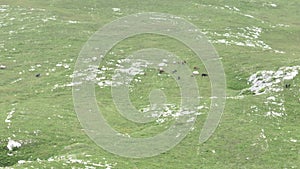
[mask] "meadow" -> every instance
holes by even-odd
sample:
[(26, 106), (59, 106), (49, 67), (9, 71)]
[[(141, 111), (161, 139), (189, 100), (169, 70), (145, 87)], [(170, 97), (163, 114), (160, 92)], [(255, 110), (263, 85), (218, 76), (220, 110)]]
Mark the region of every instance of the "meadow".
[[(118, 168), (122, 169), (179, 168), (205, 168), (209, 169), (222, 168), (260, 169), (271, 168), (300, 168), (300, 128), (299, 124), (300, 98), (300, 78), (297, 74), (300, 69), (300, 1), (296, 0), (285, 1), (277, 0), (270, 1), (264, 0), (201, 0), (145, 1), (89, 0), (85, 1), (73, 0), (58, 1), (26, 0), (18, 1), (0, 0), (0, 63), (3, 67), (0, 72), (0, 168)], [(199, 143), (199, 134), (207, 116), (211, 99), (211, 82), (209, 77), (195, 76), (201, 97), (199, 105), (200, 109), (194, 127), (180, 143), (170, 150), (157, 156), (145, 158), (126, 158), (106, 151), (93, 142), (86, 134), (81, 126), (74, 108), (72, 92), (75, 63), (82, 48), (89, 38), (100, 28), (117, 19), (128, 15), (143, 12), (155, 12), (166, 13), (178, 16), (196, 25), (214, 46), (224, 67), (226, 78), (226, 105), (219, 126), (209, 140), (202, 144)], [(126, 39), (115, 46), (104, 58), (99, 66), (98, 83), (112, 78), (117, 63), (137, 50), (148, 48), (157, 48), (166, 50), (179, 56), (192, 71), (195, 65), (200, 73), (207, 73), (203, 64), (189, 48), (177, 40), (165, 36), (150, 34), (143, 34)], [(95, 91), (98, 105), (108, 123), (117, 131), (131, 137), (150, 137), (161, 132), (172, 123), (172, 115), (146, 124), (136, 124), (121, 116), (113, 101), (108, 80), (101, 85), (96, 85)], [(159, 74), (157, 69), (146, 69), (144, 74), (135, 76), (130, 86), (130, 98), (134, 106), (139, 110), (145, 110), (149, 104), (148, 94), (154, 89), (160, 88), (166, 96), (168, 103), (176, 108), (180, 101), (179, 87), (167, 73)], [(249, 89), (254, 85), (248, 78), (257, 73), (257, 80), (262, 80), (262, 84), (271, 84), (258, 90), (259, 95)], [(7, 145), (10, 139), (21, 143), (21, 147), (8, 150)], [(262, 71), (274, 71), (264, 77)], [(275, 74), (282, 69), (282, 75)]]

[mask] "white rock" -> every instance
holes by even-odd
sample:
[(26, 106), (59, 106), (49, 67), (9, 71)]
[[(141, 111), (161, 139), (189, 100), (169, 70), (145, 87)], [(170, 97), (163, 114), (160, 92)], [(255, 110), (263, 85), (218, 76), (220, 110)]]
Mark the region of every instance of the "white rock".
[(282, 91), (283, 87), (279, 83), (285, 80), (291, 80), (297, 76), (300, 69), (300, 66), (294, 66), (292, 67), (283, 67), (279, 68), (276, 72), (274, 71), (260, 71), (250, 76), (247, 83), (253, 85), (248, 89), (251, 91), (256, 94), (261, 94), (269, 91), (278, 92)]
[(228, 42), (224, 39), (221, 39), (217, 40), (217, 43), (226, 43)]
[(280, 117), (284, 116), (284, 113), (277, 112), (271, 111), (269, 112), (268, 113), (267, 111), (266, 116), (278, 117)]
[(12, 151), (14, 148), (20, 148), (21, 147), (21, 143), (18, 142), (10, 139), (7, 145), (8, 150)]
[(158, 66), (163, 67), (163, 66), (167, 66), (167, 64), (165, 63), (159, 63)]
[(162, 63), (168, 63), (168, 60), (166, 59), (161, 60), (164, 62)]
[(297, 141), (298, 140), (292, 139), (289, 141), (296, 143)]
[(244, 46), (246, 45), (242, 42), (235, 42), (236, 45), (240, 46)]
[(19, 159), (18, 164), (25, 164), (27, 162), (24, 160), (20, 160)]
[(251, 15), (247, 14), (243, 15), (250, 18), (255, 18)]
[(269, 100), (275, 101), (275, 97), (273, 96), (271, 96), (266, 99)]
[(119, 8), (112, 8), (113, 12), (120, 12), (122, 10)]
[(78, 23), (78, 21), (74, 21), (70, 20), (67, 22), (73, 24)]

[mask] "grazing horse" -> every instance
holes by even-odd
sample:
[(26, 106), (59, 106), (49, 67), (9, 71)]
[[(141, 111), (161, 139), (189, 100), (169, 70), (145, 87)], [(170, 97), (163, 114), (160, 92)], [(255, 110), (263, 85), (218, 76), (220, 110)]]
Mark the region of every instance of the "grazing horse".
[(36, 77), (40, 77), (41, 74), (39, 73), (34, 76)]
[(202, 77), (206, 77), (207, 76), (208, 78), (208, 74), (206, 73), (202, 73), (201, 75)]
[(0, 65), (0, 69), (6, 69), (6, 66), (4, 65)]
[(165, 72), (163, 69), (163, 68), (160, 67), (159, 70), (160, 75), (161, 74)]

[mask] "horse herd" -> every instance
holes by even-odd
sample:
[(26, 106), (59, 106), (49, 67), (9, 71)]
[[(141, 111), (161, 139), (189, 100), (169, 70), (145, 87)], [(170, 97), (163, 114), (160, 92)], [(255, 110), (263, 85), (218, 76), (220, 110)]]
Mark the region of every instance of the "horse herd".
[[(190, 76), (199, 75), (200, 73), (197, 71), (199, 68), (195, 66), (193, 68), (194, 70), (193, 74)], [(159, 74), (165, 73), (164, 69), (161, 67), (158, 69)], [(201, 73), (202, 78), (203, 77), (208, 77), (208, 74), (206, 73)], [(178, 71), (176, 69), (171, 72), (174, 74)], [(182, 64), (186, 64), (186, 61), (183, 61)], [(180, 80), (180, 78), (178, 75), (178, 80)]]

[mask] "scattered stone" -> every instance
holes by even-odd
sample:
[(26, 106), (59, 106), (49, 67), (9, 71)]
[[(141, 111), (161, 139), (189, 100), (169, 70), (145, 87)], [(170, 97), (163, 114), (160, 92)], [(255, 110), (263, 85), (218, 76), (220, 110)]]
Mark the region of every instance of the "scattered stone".
[(159, 63), (158, 66), (163, 67), (163, 66), (167, 66), (167, 64), (165, 63)]
[(275, 101), (275, 97), (273, 96), (271, 96), (267, 98), (268, 99), (266, 100)]
[(119, 8), (112, 8), (113, 12), (120, 12), (122, 10)]
[(68, 23), (72, 24), (79, 23), (78, 21), (69, 20)]
[(163, 59), (162, 62), (167, 64), (168, 62), (168, 60), (167, 59)]
[[(172, 118), (176, 118), (188, 115), (193, 115), (197, 116), (203, 114), (199, 111), (205, 106), (194, 107), (193, 109), (188, 110), (182, 109), (178, 109), (178, 106), (173, 104), (164, 104), (161, 106), (159, 106), (155, 104), (151, 105), (148, 105), (145, 107), (139, 110), (140, 112), (147, 113), (151, 113), (148, 117), (157, 118), (156, 121), (158, 124), (164, 123)], [(195, 120), (192, 116), (191, 118), (186, 121), (188, 122), (192, 122)]]
[(291, 142), (296, 143), (298, 141), (295, 139), (290, 139)]
[(276, 8), (277, 6), (277, 4), (271, 3), (264, 3), (263, 6), (271, 7)]
[(15, 148), (20, 148), (21, 147), (21, 143), (18, 142), (13, 140), (9, 139), (7, 146), (8, 150), (11, 151)]
[[(259, 71), (249, 77), (248, 82), (251, 86), (248, 90), (250, 91), (256, 95), (262, 94), (268, 92), (276, 92), (283, 91), (282, 83), (280, 82), (287, 80), (291, 80), (297, 75), (299, 70), (300, 70), (300, 66), (298, 65), (299, 66), (287, 67), (282, 67), (280, 68), (276, 71), (265, 71), (267, 70)], [(284, 86), (289, 89), (290, 85), (290, 83)]]
[(19, 159), (18, 164), (25, 164), (27, 162), (24, 160), (20, 160)]
[(265, 116), (266, 116), (269, 117), (267, 116), (276, 117), (281, 117), (285, 115), (284, 113), (278, 112), (270, 111), (266, 113)]

